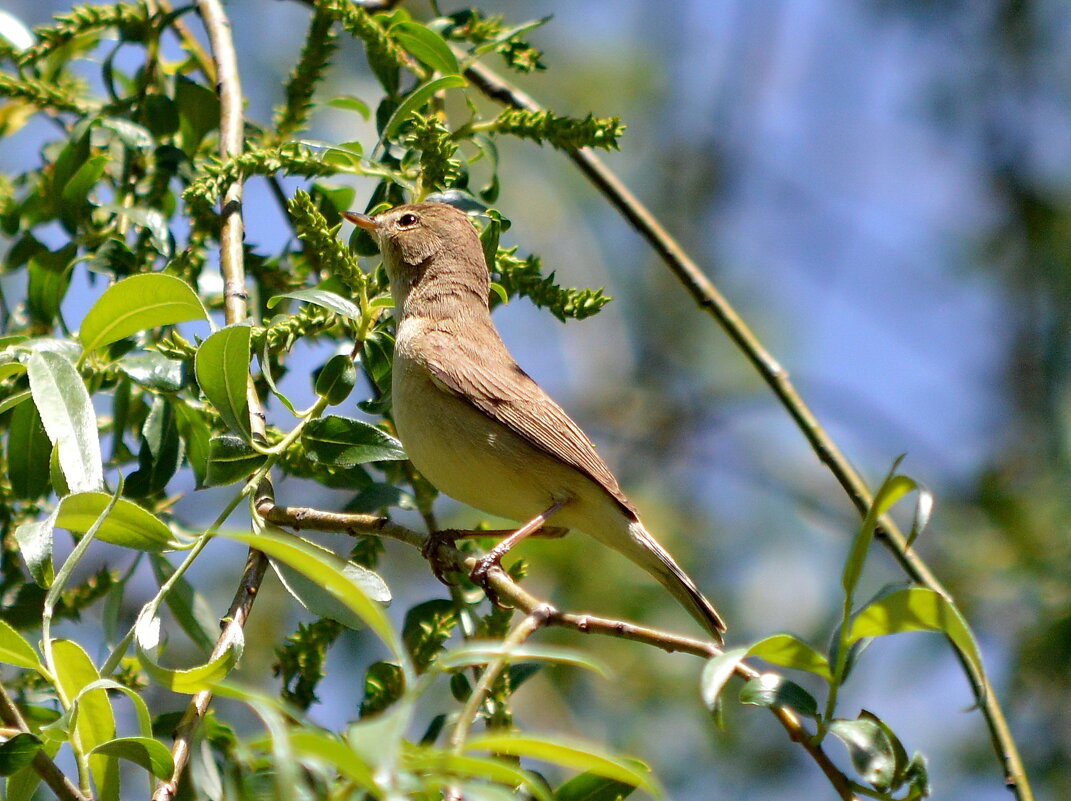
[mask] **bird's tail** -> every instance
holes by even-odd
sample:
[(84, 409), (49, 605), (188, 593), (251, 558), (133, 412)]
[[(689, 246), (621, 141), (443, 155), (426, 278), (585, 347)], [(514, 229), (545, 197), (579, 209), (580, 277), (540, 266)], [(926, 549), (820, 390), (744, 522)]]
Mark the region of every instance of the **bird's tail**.
[(710, 601), (705, 597), (692, 580), (638, 520), (628, 521), (628, 538), (624, 543), (620, 537), (614, 538), (613, 547), (657, 579), (692, 616), (721, 644), (726, 625)]

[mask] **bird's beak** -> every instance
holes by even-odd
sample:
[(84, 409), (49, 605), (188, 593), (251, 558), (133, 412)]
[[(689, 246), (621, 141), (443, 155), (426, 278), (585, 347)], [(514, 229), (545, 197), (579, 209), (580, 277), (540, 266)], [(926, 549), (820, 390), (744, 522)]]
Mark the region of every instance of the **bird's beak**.
[(381, 227), (381, 223), (374, 218), (366, 214), (344, 211), (340, 212), (341, 216), (358, 226), (364, 229), (374, 233)]

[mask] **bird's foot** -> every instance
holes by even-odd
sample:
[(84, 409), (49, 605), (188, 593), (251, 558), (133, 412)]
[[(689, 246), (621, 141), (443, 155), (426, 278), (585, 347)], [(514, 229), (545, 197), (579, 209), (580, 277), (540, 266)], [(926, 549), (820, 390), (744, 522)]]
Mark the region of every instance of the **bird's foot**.
[(446, 586), (451, 586), (456, 582), (451, 582), (447, 577), (447, 573), (454, 571), (453, 561), (445, 557), (442, 550), (447, 547), (453, 549), (458, 538), (464, 536), (465, 532), (454, 529), (447, 529), (430, 532), (421, 549), (422, 556), (428, 561), (437, 579)]
[(468, 577), (474, 584), (482, 589), (490, 602), (495, 606), (502, 608), (507, 608), (500, 601), (497, 593), (490, 582), (490, 571), (494, 568), (501, 568), (501, 555), (493, 551), (478, 560)]

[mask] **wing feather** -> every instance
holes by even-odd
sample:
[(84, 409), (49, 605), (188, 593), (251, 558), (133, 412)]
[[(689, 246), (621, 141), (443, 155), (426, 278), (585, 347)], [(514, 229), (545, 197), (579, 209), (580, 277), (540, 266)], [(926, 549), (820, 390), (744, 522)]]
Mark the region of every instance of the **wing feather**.
[[(425, 354), (449, 354), (449, 358), (426, 358), (422, 360), (435, 381), (539, 449), (578, 470), (604, 489), (635, 519), (636, 509), (624, 494), (613, 474), (580, 428), (513, 359), (496, 334), (494, 345), (480, 350), (471, 346), (472, 338), (443, 337), (436, 347), (422, 349)], [(440, 332), (427, 332), (428, 338), (439, 339)]]

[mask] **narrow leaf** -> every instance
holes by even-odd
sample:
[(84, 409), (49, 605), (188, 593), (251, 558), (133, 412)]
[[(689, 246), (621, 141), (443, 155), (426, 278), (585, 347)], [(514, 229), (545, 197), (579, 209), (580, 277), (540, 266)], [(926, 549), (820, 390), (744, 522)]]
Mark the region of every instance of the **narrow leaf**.
[(13, 627), (2, 619), (0, 619), (0, 662), (22, 668), (43, 672), (44, 669), (34, 649)]
[(820, 676), (828, 681), (832, 679), (830, 667), (827, 658), (805, 642), (787, 634), (777, 634), (759, 641), (747, 649), (747, 656), (756, 656), (777, 665), (806, 671)]
[(241, 628), (235, 628), (235, 639), (231, 646), (209, 662), (187, 669), (169, 669), (159, 664), (149, 653), (158, 645), (160, 620), (156, 618), (141, 617), (135, 626), (135, 648), (140, 665), (154, 682), (176, 693), (193, 694), (212, 687), (224, 679), (236, 665), (242, 653), (244, 642)]
[(945, 633), (968, 661), (977, 676), (984, 675), (983, 663), (977, 643), (966, 621), (953, 603), (933, 590), (916, 587), (897, 591), (874, 602), (861, 610), (854, 620), (849, 631), (848, 642), (853, 643), (865, 637), (875, 637), (910, 631), (932, 631)]
[(31, 733), (19, 733), (0, 744), (0, 776), (7, 777), (30, 764), (42, 744), (40, 739)]
[[(364, 622), (345, 604), (315, 581), (285, 564), (273, 560), (272, 565), (281, 582), (290, 594), (310, 612), (318, 616), (334, 620), (352, 629), (360, 629)], [(343, 573), (363, 590), (370, 599), (385, 605), (391, 601), (390, 591), (381, 577), (374, 572), (352, 562), (347, 561), (341, 568)], [(322, 549), (330, 558), (337, 556), (332, 552)], [(320, 548), (313, 543), (306, 541), (313, 548)]]
[(591, 670), (605, 677), (610, 677), (610, 670), (605, 664), (579, 651), (560, 647), (527, 645), (507, 649), (499, 640), (487, 643), (473, 642), (450, 650), (440, 655), (435, 663), (437, 668), (452, 669), (484, 665), (504, 657), (510, 662), (536, 661), (570, 665)]
[(35, 500), (48, 492), (50, 484), (48, 467), (52, 451), (52, 444), (46, 432), (35, 404), (21, 404), (15, 408), (10, 421), (7, 440), (7, 459), (8, 475), (14, 496), (22, 500)]
[(174, 771), (174, 763), (169, 749), (160, 742), (150, 737), (124, 737), (110, 740), (95, 747), (90, 753), (107, 755), (130, 761), (142, 767), (158, 779), (169, 779)]
[(273, 308), (282, 300), (287, 298), (309, 303), (319, 306), (358, 323), (362, 321), (363, 316), (359, 307), (351, 301), (334, 292), (318, 288), (307, 288), (274, 296), (268, 300), (267, 305), (269, 309)]
[(208, 457), (203, 486), (222, 486), (247, 479), (265, 461), (266, 456), (252, 448), (244, 439), (230, 435), (219, 435), (211, 438), (208, 442)]
[[(111, 512), (101, 525), (96, 535), (97, 540), (142, 551), (155, 552), (181, 547), (182, 543), (176, 540), (168, 526), (147, 510), (124, 498), (118, 498)], [(84, 492), (66, 496), (60, 504), (56, 526), (78, 533), (87, 532), (111, 501), (111, 496), (104, 492)]]
[(549, 739), (510, 733), (490, 733), (473, 738), (465, 743), (465, 751), (482, 750), (518, 757), (535, 759), (587, 772), (628, 783), (646, 790), (656, 797), (663, 795), (646, 766), (633, 759), (604, 753), (598, 747), (578, 742), (563, 742), (561, 738)]
[[(115, 737), (115, 723), (114, 714), (107, 693), (104, 689), (96, 689), (81, 695), (76, 706), (72, 707), (75, 711), (74, 731), (71, 743), (77, 753), (88, 754), (98, 745)], [(55, 640), (52, 645), (55, 662), (56, 679), (66, 698), (74, 700), (86, 686), (100, 678), (97, 670), (87, 653), (75, 642), (68, 640)], [(114, 758), (106, 755), (95, 755), (88, 758), (99, 797), (117, 797), (119, 776), (118, 764)]]
[(421, 24), (410, 21), (403, 21), (390, 26), (389, 33), (403, 48), (432, 69), (444, 75), (455, 75), (461, 72), (457, 59), (444, 39), (436, 32)]
[(381, 429), (359, 420), (333, 415), (329, 415), (310, 422), (303, 431), (301, 441), (310, 460), (341, 467), (348, 467), (372, 461), (398, 460), (406, 458), (400, 442)]
[(61, 356), (50, 351), (30, 351), (23, 356), (27, 368), (32, 396), (50, 440), (58, 450), (58, 458), (69, 488), (75, 492), (97, 490), (103, 487), (103, 471), (100, 444), (96, 426), (96, 416), (90, 396), (81, 377), (71, 363)]
[(728, 680), (732, 677), (737, 666), (746, 657), (748, 652), (746, 648), (738, 648), (729, 650), (709, 660), (704, 668), (701, 678), (700, 690), (703, 701), (712, 712), (717, 710), (721, 693)]
[(384, 641), (399, 660), (407, 660), (403, 647), (380, 604), (368, 597), (363, 588), (349, 577), (345, 570), (346, 560), (325, 549), (320, 548), (275, 526), (267, 525), (259, 534), (226, 534), (230, 538), (242, 542), (290, 566), (318, 584), (345, 604), (371, 629)]
[(201, 389), (223, 418), (229, 428), (244, 437), (247, 441), (251, 440), (251, 429), (249, 420), (247, 391), (249, 375), (251, 327), (245, 325), (232, 325), (217, 331), (202, 343), (195, 358), (195, 373)]
[(28, 521), (18, 526), (15, 532), (15, 538), (28, 569), (35, 582), (40, 586), (46, 588), (50, 587), (54, 578), (53, 547), (57, 511), (54, 511), (44, 519), (39, 521)]
[(766, 673), (748, 681), (741, 690), (740, 703), (768, 707), (787, 707), (804, 716), (814, 718), (818, 715), (817, 703), (814, 697), (797, 684), (772, 673)]
[(384, 129), (383, 139), (387, 140), (393, 138), (408, 119), (428, 102), (435, 93), (446, 89), (467, 86), (467, 81), (459, 75), (451, 74), (429, 81), (413, 90), (403, 101), (390, 117)]

